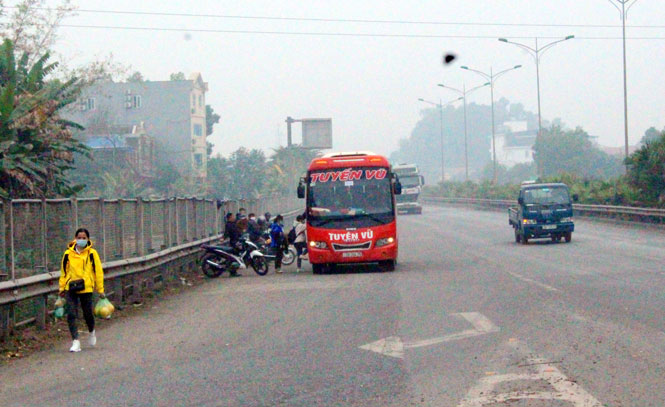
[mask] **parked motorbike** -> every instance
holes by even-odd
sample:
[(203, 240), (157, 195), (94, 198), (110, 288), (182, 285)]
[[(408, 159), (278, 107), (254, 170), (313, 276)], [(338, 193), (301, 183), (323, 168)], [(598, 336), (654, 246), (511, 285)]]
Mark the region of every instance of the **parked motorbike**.
[(237, 252), (231, 247), (227, 246), (205, 245), (200, 246), (206, 251), (201, 260), (203, 273), (210, 278), (217, 278), (226, 271), (233, 272), (239, 269), (245, 269), (251, 266), (257, 274), (262, 276), (268, 274), (268, 264), (265, 257), (256, 244), (250, 241), (246, 238), (242, 238), (239, 242), (239, 249)]
[[(274, 252), (270, 247), (270, 237), (268, 232), (265, 232), (262, 237), (263, 244), (259, 244), (259, 247), (267, 261), (271, 262), (275, 261), (276, 256)], [(288, 246), (288, 248), (282, 248), (283, 251), (282, 264), (287, 266), (292, 264), (296, 261), (297, 252), (293, 246)]]

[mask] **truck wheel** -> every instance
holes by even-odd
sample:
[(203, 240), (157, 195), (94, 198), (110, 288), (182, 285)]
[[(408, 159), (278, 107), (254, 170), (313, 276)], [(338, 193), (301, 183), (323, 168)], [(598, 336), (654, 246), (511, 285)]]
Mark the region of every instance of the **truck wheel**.
[(515, 237), (515, 241), (516, 243), (520, 243), (521, 241), (521, 237), (517, 228), (515, 228), (514, 231)]
[(572, 239), (572, 232), (566, 232), (564, 236), (565, 241), (566, 243), (570, 243)]

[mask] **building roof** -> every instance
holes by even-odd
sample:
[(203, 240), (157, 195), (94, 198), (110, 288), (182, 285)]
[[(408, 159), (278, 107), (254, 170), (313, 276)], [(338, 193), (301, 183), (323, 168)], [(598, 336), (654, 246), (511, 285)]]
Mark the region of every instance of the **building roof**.
[(126, 137), (132, 134), (126, 134), (124, 135), (108, 135), (104, 136), (94, 135), (88, 137), (85, 143), (88, 147), (94, 150), (109, 149), (132, 149), (127, 143)]

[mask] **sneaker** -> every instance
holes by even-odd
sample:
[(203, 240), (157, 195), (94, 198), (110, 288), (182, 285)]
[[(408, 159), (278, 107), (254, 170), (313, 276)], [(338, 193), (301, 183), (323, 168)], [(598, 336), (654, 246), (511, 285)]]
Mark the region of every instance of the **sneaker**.
[(280, 269), (275, 269), (275, 272), (279, 274), (281, 274), (284, 272)]
[(80, 352), (81, 350), (80, 341), (78, 340), (73, 340), (72, 346), (71, 347), (69, 351), (72, 352)]
[(89, 335), (89, 345), (94, 347), (95, 346), (97, 341), (96, 342), (96, 337), (95, 330), (93, 330)]
[(296, 272), (299, 273), (303, 272), (302, 271), (302, 269), (301, 268), (297, 268)]

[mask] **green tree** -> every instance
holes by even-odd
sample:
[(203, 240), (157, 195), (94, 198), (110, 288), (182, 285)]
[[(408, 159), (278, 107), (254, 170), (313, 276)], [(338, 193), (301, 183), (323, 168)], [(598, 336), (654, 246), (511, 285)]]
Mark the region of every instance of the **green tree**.
[(126, 78), (127, 83), (128, 82), (136, 82), (138, 83), (143, 82), (146, 80), (142, 74), (138, 71), (136, 71)]
[[(214, 124), (219, 123), (220, 118), (221, 118), (219, 114), (215, 113), (213, 108), (209, 105), (206, 105), (206, 137), (208, 137), (213, 133), (214, 129)], [(207, 150), (207, 155), (209, 159), (212, 154), (213, 147), (214, 147), (213, 143), (206, 141)]]
[(81, 83), (76, 77), (65, 82), (50, 78), (58, 63), (49, 63), (49, 53), (44, 53), (31, 64), (28, 55), (24, 52), (16, 59), (14, 44), (6, 38), (0, 47), (0, 195), (7, 197), (34, 197), (69, 196), (81, 190), (84, 186), (76, 184), (77, 178), (68, 175), (75, 153), (87, 153), (85, 146), (72, 137), (72, 128), (82, 128), (74, 123), (62, 119), (60, 115), (63, 108), (77, 99), (81, 89)]
[(665, 203), (665, 132), (661, 132), (659, 137), (647, 142), (646, 144), (627, 158), (626, 162), (629, 166), (629, 170), (627, 175), (629, 183), (638, 190), (643, 200), (648, 204), (663, 206)]
[(296, 188), (300, 177), (304, 175), (311, 161), (320, 154), (317, 150), (312, 150), (296, 147), (282, 147), (274, 149), (269, 161), (267, 171), (268, 189), (273, 192), (291, 195), (295, 195)]
[(266, 183), (266, 170), (267, 164), (265, 154), (260, 150), (256, 149), (248, 150), (242, 147), (232, 153), (227, 159), (221, 156), (212, 157), (208, 162), (208, 176), (209, 194), (219, 199), (249, 199), (256, 198), (263, 195)]
[(640, 144), (645, 144), (652, 141), (656, 140), (661, 136), (661, 132), (659, 131), (654, 127), (651, 127), (645, 131), (645, 133), (640, 142)]
[(546, 129), (538, 136), (534, 145), (534, 159), (538, 169), (539, 177), (549, 177), (567, 173), (576, 174), (581, 177), (601, 179), (619, 176), (622, 172), (622, 167), (620, 159), (609, 155), (596, 147), (591, 141), (588, 135), (580, 126), (573, 130), (565, 130), (560, 126), (556, 125)]
[(175, 73), (171, 73), (170, 76), (170, 81), (182, 81), (186, 80), (185, 74), (182, 72), (179, 72)]

